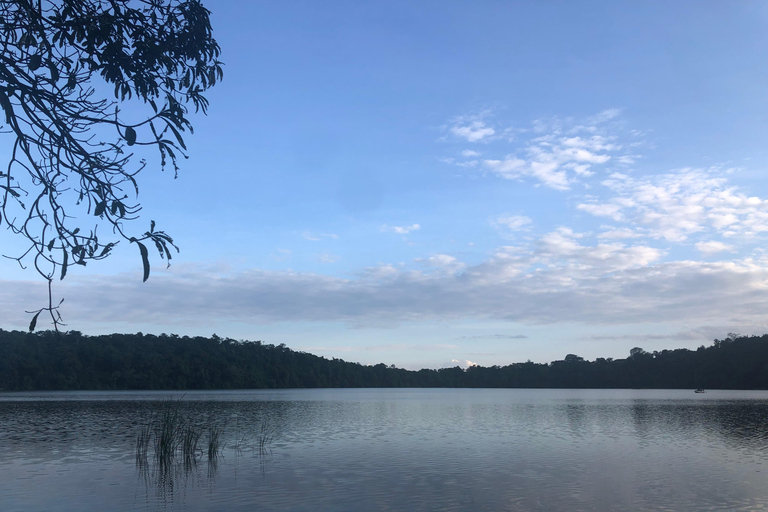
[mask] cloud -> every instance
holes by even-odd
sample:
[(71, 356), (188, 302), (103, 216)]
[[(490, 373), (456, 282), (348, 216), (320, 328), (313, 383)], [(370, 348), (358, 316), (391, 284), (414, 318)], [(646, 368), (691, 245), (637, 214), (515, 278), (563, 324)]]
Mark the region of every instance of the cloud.
[(413, 224), (409, 226), (391, 226), (385, 225), (382, 227), (382, 231), (386, 231), (393, 232), (399, 234), (407, 234), (420, 229), (422, 227), (418, 224)]
[[(481, 164), (488, 170), (503, 178), (516, 180), (533, 179), (545, 186), (564, 191), (570, 189), (575, 182), (594, 176), (596, 166), (606, 165), (614, 158), (624, 166), (633, 163), (638, 156), (624, 152), (626, 146), (616, 143), (616, 135), (607, 133), (608, 129), (615, 129), (618, 123), (610, 122), (619, 116), (620, 109), (609, 109), (581, 120), (555, 118), (546, 120), (535, 120), (530, 129), (517, 129), (510, 127), (497, 129), (489, 126), (486, 119), (494, 114), (490, 111), (456, 118), (445, 128), (454, 136), (470, 142), (496, 142), (488, 148), (508, 147), (504, 153), (478, 160), (460, 162), (453, 158), (442, 158), (446, 163), (467, 167), (474, 167)], [(480, 152), (473, 150), (464, 150), (460, 153), (466, 158), (480, 157)]]
[[(190, 328), (230, 321), (255, 325), (282, 322), (341, 322), (354, 327), (393, 326), (404, 323), (468, 318), (502, 320), (531, 324), (583, 323), (609, 325), (636, 323), (688, 322), (694, 324), (765, 325), (764, 311), (768, 308), (768, 259), (746, 258), (715, 262), (695, 261), (662, 261), (663, 251), (640, 244), (605, 243), (589, 244), (589, 237), (563, 227), (524, 245), (501, 247), (483, 263), (462, 266), (461, 271), (443, 271), (458, 262), (447, 255), (436, 255), (425, 272), (384, 265), (369, 268), (352, 277), (343, 278), (313, 273), (255, 270), (245, 271), (177, 265), (157, 273), (145, 284), (134, 274), (109, 277), (74, 275), (59, 284), (59, 292), (67, 298), (64, 314), (75, 325), (108, 325), (113, 326), (158, 325), (173, 332), (175, 326)], [(45, 296), (44, 286), (6, 280), (0, 284), (0, 312), (6, 320), (35, 304), (32, 298)]]
[(734, 247), (730, 245), (717, 241), (709, 241), (705, 242), (699, 242), (695, 244), (696, 248), (701, 252), (706, 255), (710, 255), (718, 253), (725, 251), (732, 252), (734, 251)]
[(453, 273), (458, 272), (467, 266), (452, 256), (444, 254), (438, 254), (428, 257), (430, 258), (418, 258), (415, 260), (425, 264), (429, 267), (435, 268), (446, 272)]
[(495, 217), (491, 221), (492, 226), (502, 227), (511, 231), (519, 231), (525, 229), (532, 224), (532, 220), (528, 217), (520, 215), (504, 215)]
[(334, 234), (316, 234), (309, 232), (303, 232), (301, 236), (305, 239), (311, 241), (319, 241), (324, 238), (339, 239), (338, 235)]
[(325, 253), (321, 253), (321, 254), (314, 255), (318, 262), (325, 263), (334, 263), (338, 261), (338, 256), (333, 255)]
[(604, 110), (597, 114), (586, 119), (589, 125), (597, 125), (605, 123), (618, 117), (621, 113), (623, 109), (614, 108), (610, 108)]
[(603, 226), (606, 230), (598, 234), (598, 239), (626, 239), (639, 238), (644, 236), (629, 228), (612, 228)]
[(628, 334), (606, 335), (593, 335), (585, 338), (596, 341), (630, 341), (639, 343), (661, 341), (688, 341), (693, 340), (710, 341), (715, 338), (722, 337), (723, 333), (727, 332), (728, 328), (721, 326), (704, 326), (699, 328), (663, 334)]
[(487, 169), (506, 179), (521, 179), (527, 177), (533, 178), (545, 185), (558, 190), (568, 190), (577, 178), (586, 178), (593, 175), (592, 166), (605, 164), (612, 159), (610, 153), (620, 150), (621, 146), (613, 143), (609, 137), (594, 135), (590, 137), (564, 137), (551, 134), (532, 139), (521, 153), (508, 154), (502, 159), (484, 159), (483, 163)]
[[(592, 220), (598, 228), (582, 231), (563, 225), (534, 236), (529, 216), (503, 214), (490, 222), (511, 231), (528, 230), (525, 240), (497, 248), (478, 262), (466, 263), (446, 252), (415, 259), (417, 270), (391, 264), (374, 265), (344, 276), (256, 269), (244, 271), (177, 265), (154, 273), (149, 282), (141, 284), (135, 275), (101, 276), (72, 276), (58, 285), (67, 300), (65, 313), (73, 324), (193, 326), (224, 322), (255, 324), (286, 322), (340, 322), (354, 327), (393, 326), (399, 323), (472, 319), (541, 324), (586, 323), (596, 325), (677, 322), (702, 325), (767, 325), (764, 313), (768, 307), (768, 256), (755, 252), (752, 257), (735, 256), (739, 244), (759, 240), (768, 232), (768, 201), (746, 194), (727, 182), (728, 169), (682, 169), (652, 176), (613, 170), (596, 179), (590, 176), (622, 154), (624, 144), (604, 130), (617, 121), (615, 113), (605, 113), (581, 123), (561, 119), (534, 124), (535, 136), (521, 142), (519, 149), (498, 160), (485, 159), (485, 167), (508, 179), (527, 179), (564, 191), (580, 181), (594, 186), (588, 197), (571, 193), (564, 203), (575, 207), (577, 221)], [(33, 310), (32, 295), (45, 293), (41, 286), (13, 281), (0, 281), (0, 313), (7, 319), (23, 308)], [(719, 261), (673, 260), (675, 245), (723, 258)], [(419, 224), (381, 227), (382, 231), (405, 235), (421, 229)], [(462, 119), (455, 127), (475, 126), (483, 120)], [(304, 237), (315, 242), (326, 235), (304, 233)]]
[(439, 366), (442, 368), (452, 368), (459, 367), (463, 369), (466, 369), (471, 366), (477, 366), (477, 364), (471, 361), (467, 360), (462, 361), (457, 359), (452, 359), (450, 362), (444, 363)]
[(492, 136), (497, 132), (494, 129), (486, 125), (483, 121), (477, 120), (465, 124), (452, 126), (449, 130), (454, 136), (465, 139), (469, 142), (477, 142)]
[(621, 206), (614, 204), (579, 204), (576, 208), (596, 216), (610, 217), (614, 220), (619, 221), (623, 219), (623, 215), (621, 213)]
[(466, 336), (462, 336), (457, 339), (528, 339), (528, 336), (519, 334), (515, 335), (495, 334), (491, 335), (484, 335)]
[(616, 221), (623, 221), (642, 231), (646, 236), (671, 242), (684, 242), (693, 235), (707, 232), (720, 234), (725, 237), (753, 238), (768, 231), (768, 201), (740, 193), (736, 187), (728, 186), (725, 175), (729, 171), (716, 168), (706, 170), (686, 168), (675, 172), (636, 178), (626, 174), (615, 172), (601, 183), (611, 195), (601, 202), (579, 204), (577, 208), (593, 215), (609, 217)]

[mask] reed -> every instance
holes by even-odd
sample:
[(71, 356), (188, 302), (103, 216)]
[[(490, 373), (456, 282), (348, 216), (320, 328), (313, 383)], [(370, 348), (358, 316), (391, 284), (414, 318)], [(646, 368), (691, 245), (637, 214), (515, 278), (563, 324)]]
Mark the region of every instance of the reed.
[(202, 436), (202, 429), (190, 425), (186, 425), (181, 436), (181, 452), (184, 458), (185, 462), (193, 462), (196, 460), (198, 453), (202, 454), (202, 450), (198, 446), (199, 441)]
[[(179, 460), (189, 467), (196, 465), (199, 459), (206, 456), (209, 461), (216, 462), (221, 455), (224, 448), (224, 430), (222, 426), (210, 422), (192, 422), (183, 412), (180, 401), (168, 400), (162, 403), (159, 408), (139, 430), (136, 437), (136, 460), (138, 466), (146, 466), (150, 450), (153, 452), (154, 461), (162, 467), (168, 468)], [(261, 455), (269, 450), (276, 430), (265, 418), (255, 428), (251, 429), (251, 435), (255, 437), (255, 447)], [(251, 443), (252, 437), (238, 434), (232, 446), (238, 454)], [(207, 431), (207, 444), (203, 439)]]
[(154, 439), (155, 457), (162, 463), (172, 461), (182, 443), (182, 435), (184, 428), (184, 421), (178, 404), (169, 401), (165, 403), (162, 409), (158, 420), (154, 426)]
[(169, 400), (162, 403), (159, 413), (153, 415), (146, 425), (142, 426), (137, 435), (136, 448), (137, 461), (146, 461), (150, 446), (152, 446), (155, 460), (162, 465), (172, 464), (178, 455), (186, 463), (196, 463), (198, 457), (203, 455), (203, 449), (199, 447), (204, 429), (190, 422), (182, 413), (180, 402)]
[(146, 462), (152, 435), (152, 427), (150, 423), (145, 424), (147, 425), (142, 426), (137, 435), (136, 446), (136, 455), (137, 463)]
[(269, 424), (267, 419), (262, 420), (260, 425), (260, 429), (257, 435), (257, 446), (260, 452), (262, 453), (270, 447), (276, 428)]
[(211, 425), (208, 429), (208, 449), (207, 454), (209, 460), (215, 460), (219, 457), (220, 453), (220, 441), (222, 432), (221, 428), (215, 425)]

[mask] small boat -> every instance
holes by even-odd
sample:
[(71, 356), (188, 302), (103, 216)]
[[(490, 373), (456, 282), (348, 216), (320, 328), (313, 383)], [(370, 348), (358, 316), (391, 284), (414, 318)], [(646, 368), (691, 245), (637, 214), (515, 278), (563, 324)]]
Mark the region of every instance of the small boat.
[(696, 388), (695, 393), (705, 393), (707, 392), (703, 389), (697, 389)]

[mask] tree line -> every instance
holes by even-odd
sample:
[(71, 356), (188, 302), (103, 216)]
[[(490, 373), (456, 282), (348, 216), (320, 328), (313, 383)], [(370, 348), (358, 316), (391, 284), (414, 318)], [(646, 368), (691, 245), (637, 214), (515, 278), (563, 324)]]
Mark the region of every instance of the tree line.
[(383, 364), (367, 365), (292, 350), (285, 346), (217, 337), (181, 337), (177, 335), (119, 334), (88, 336), (77, 331), (61, 332), (50, 331), (34, 332), (0, 330), (0, 389), (8, 391), (31, 390), (137, 390), (356, 387), (577, 388), (651, 388), (768, 389), (768, 336), (729, 336), (706, 347), (648, 352), (634, 347), (626, 359), (598, 358), (591, 362), (574, 354), (550, 363), (523, 362), (502, 366), (408, 370)]

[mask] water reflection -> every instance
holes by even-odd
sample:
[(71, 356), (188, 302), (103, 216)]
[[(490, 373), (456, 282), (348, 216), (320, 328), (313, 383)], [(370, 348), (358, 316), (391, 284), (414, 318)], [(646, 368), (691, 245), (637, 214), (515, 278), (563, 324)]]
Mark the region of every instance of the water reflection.
[[(180, 423), (203, 433), (186, 455), (180, 443), (171, 457), (159, 457), (153, 440), (144, 451), (136, 449), (141, 431), (163, 412), (163, 394), (102, 395), (84, 400), (34, 398), (10, 401), (0, 394), (0, 510), (57, 510), (112, 510), (252, 510), (257, 503), (265, 509), (290, 510), (364, 509), (369, 510), (664, 510), (751, 510), (768, 506), (764, 463), (768, 458), (768, 396), (710, 392), (704, 398), (681, 392), (514, 390), (297, 390), (288, 392), (191, 393), (178, 403)], [(211, 431), (220, 433), (218, 456), (209, 457)], [(45, 488), (58, 497), (58, 508), (33, 489)]]

